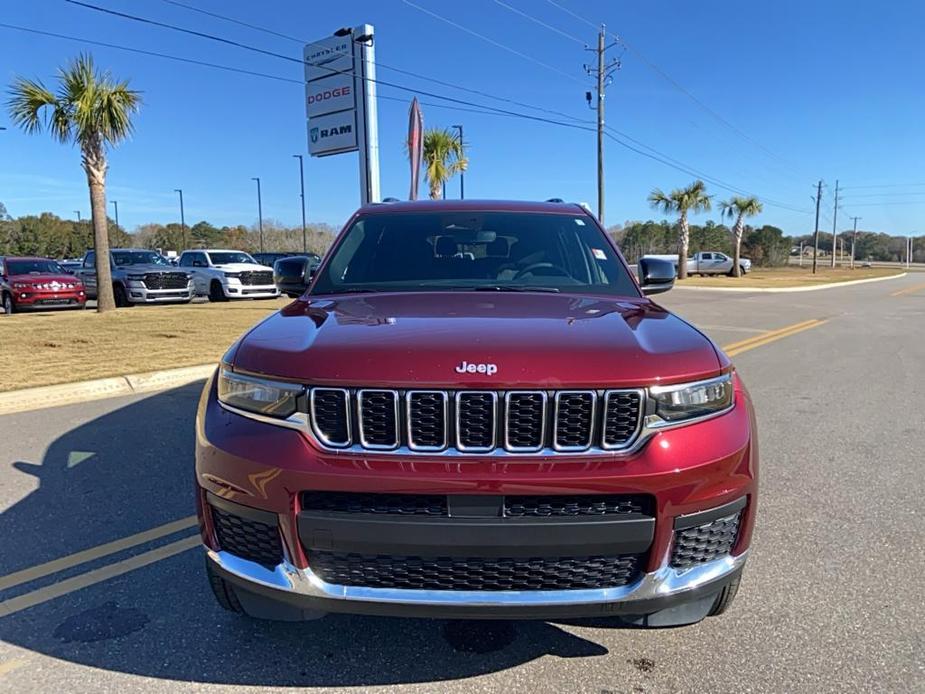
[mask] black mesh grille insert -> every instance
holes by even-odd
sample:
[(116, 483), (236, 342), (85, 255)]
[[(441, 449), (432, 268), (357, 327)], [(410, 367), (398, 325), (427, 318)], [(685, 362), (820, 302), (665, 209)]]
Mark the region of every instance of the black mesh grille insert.
[(677, 568), (687, 568), (716, 559), (729, 553), (734, 545), (737, 537), (740, 517), (740, 512), (708, 523), (688, 529), (675, 531), (671, 565)]
[(277, 526), (263, 523), (233, 514), (213, 506), (212, 515), (217, 538), (221, 549), (242, 558), (268, 566), (276, 566), (282, 559), (282, 548)]
[(302, 496), (302, 508), (307, 510), (362, 514), (416, 515), (447, 516), (447, 497), (442, 495), (369, 493), (335, 492), (304, 492)]
[(641, 555), (628, 555), (609, 557), (483, 558), (421, 557), (314, 552), (308, 558), (310, 568), (326, 582), (341, 585), (383, 588), (476, 591), (588, 589), (625, 586), (638, 575)]
[(393, 391), (365, 390), (358, 393), (360, 424), (363, 444), (371, 447), (396, 447), (398, 443), (397, 394)]
[(145, 274), (144, 279), (144, 283), (145, 287), (152, 290), (169, 289), (186, 289), (189, 280), (187, 275), (182, 272), (155, 272)]
[(350, 439), (348, 426), (347, 405), (348, 400), (346, 391), (336, 390), (314, 389), (312, 393), (312, 409), (313, 423), (317, 431), (326, 442), (332, 445), (346, 445)]
[(481, 392), (463, 392), (459, 394), (457, 406), (457, 435), (462, 448), (467, 449), (485, 450), (493, 448), (495, 444), (496, 399), (493, 393)]
[(506, 496), (504, 503), (504, 516), (509, 517), (541, 517), (618, 515), (635, 514), (653, 515), (653, 506), (651, 498), (643, 495), (557, 495), (553, 496), (535, 495), (524, 495), (522, 496)]
[(608, 394), (606, 400), (606, 408), (604, 416), (604, 434), (603, 441), (605, 447), (619, 447), (625, 445), (631, 441), (635, 435), (639, 421), (641, 401), (640, 392), (614, 392)]
[(439, 392), (412, 392), (407, 395), (408, 401), (409, 430), (410, 434), (409, 443), (413, 448), (440, 449), (446, 447), (446, 394)]
[(507, 448), (534, 450), (542, 448), (544, 442), (545, 395), (541, 393), (511, 393), (507, 399)]
[(240, 280), (242, 285), (269, 285), (273, 284), (273, 275), (272, 271), (268, 270), (266, 271), (245, 271), (240, 273)]
[(591, 443), (593, 424), (594, 394), (590, 392), (565, 392), (558, 395), (555, 435), (556, 445), (561, 448), (583, 449), (589, 447)]

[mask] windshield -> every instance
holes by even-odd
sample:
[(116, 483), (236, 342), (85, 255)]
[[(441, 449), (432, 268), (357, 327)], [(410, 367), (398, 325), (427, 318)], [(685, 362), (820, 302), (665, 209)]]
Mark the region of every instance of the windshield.
[(13, 260), (7, 261), (7, 274), (12, 275), (43, 274), (67, 274), (63, 269), (56, 261), (44, 259), (37, 259), (33, 260)]
[(508, 212), (376, 214), (358, 219), (344, 235), (312, 289), (312, 294), (330, 294), (369, 291), (443, 291), (466, 290), (505, 291), (561, 291), (639, 297), (638, 289), (611, 245), (594, 222), (585, 215)]
[(169, 261), (159, 254), (153, 251), (114, 251), (112, 255), (116, 266), (141, 265), (149, 264), (170, 266)]
[(255, 260), (251, 256), (243, 252), (230, 251), (232, 252), (211, 252), (208, 254), (213, 265), (220, 265), (236, 263), (241, 263), (254, 264)]

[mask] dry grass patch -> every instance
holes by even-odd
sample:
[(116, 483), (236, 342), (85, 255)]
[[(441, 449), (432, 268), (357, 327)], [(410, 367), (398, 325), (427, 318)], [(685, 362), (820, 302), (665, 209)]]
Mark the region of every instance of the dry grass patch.
[(168, 306), (139, 306), (98, 314), (93, 310), (14, 314), (0, 317), (0, 391), (86, 380), (217, 362), (234, 340), (259, 321), (288, 303), (288, 299)]
[(678, 282), (678, 286), (759, 288), (797, 287), (890, 276), (898, 274), (903, 271), (895, 268), (857, 268), (853, 269), (838, 267), (833, 270), (829, 267), (819, 267), (815, 276), (810, 267), (789, 266), (777, 268), (755, 268), (746, 275), (738, 278), (723, 276), (692, 277)]

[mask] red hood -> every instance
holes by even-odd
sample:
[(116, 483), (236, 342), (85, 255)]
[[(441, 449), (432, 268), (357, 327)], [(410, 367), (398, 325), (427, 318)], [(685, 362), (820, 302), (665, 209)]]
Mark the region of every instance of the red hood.
[(56, 281), (62, 284), (69, 283), (82, 284), (81, 280), (74, 275), (57, 273), (31, 273), (27, 274), (9, 275), (9, 282), (25, 282), (42, 284)]
[[(404, 387), (488, 387), (492, 388), (638, 386), (718, 375), (723, 367), (711, 342), (687, 323), (645, 299), (613, 299), (543, 294), (445, 293), (355, 295), (297, 301), (258, 325), (241, 340), (234, 355), (235, 369), (294, 379), (308, 383)], [(497, 373), (457, 373), (456, 368), (462, 362), (497, 365)]]

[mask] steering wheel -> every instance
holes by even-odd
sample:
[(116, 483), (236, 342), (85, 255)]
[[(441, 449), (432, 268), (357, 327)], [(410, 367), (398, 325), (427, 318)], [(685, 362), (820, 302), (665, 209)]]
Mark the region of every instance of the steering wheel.
[(521, 278), (534, 270), (541, 268), (552, 271), (550, 272), (541, 273), (544, 275), (561, 276), (570, 276), (568, 272), (563, 268), (550, 262), (537, 262), (529, 265), (517, 272), (514, 278), (515, 280)]

